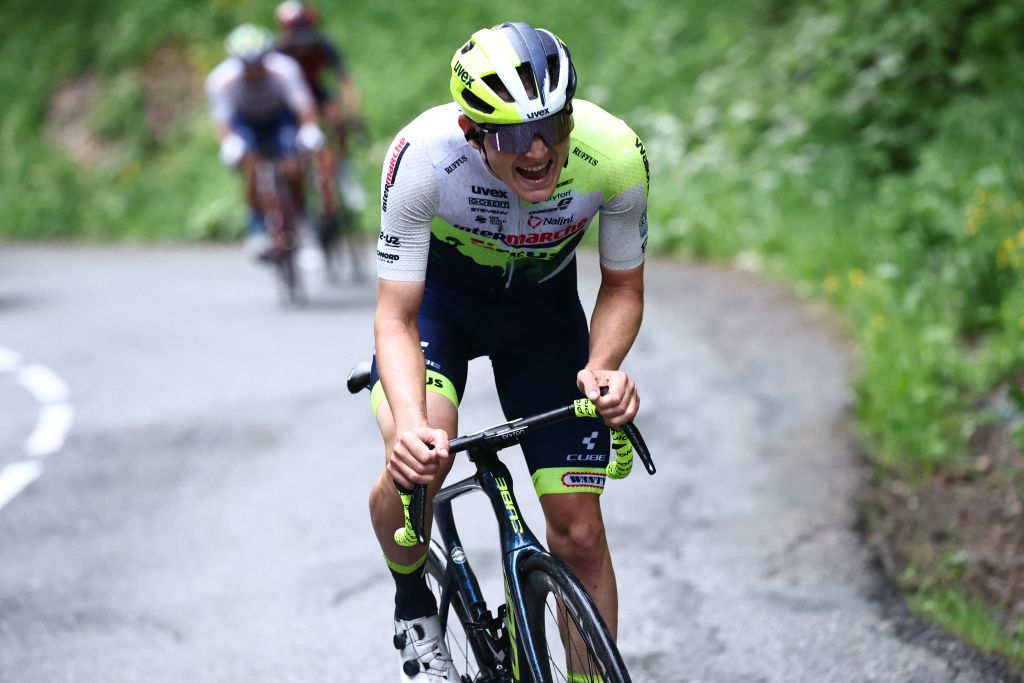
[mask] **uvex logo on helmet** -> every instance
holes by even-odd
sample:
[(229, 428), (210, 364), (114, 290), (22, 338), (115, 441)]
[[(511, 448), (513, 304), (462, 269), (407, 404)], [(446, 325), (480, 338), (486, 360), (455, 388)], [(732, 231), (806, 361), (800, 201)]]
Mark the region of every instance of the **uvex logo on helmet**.
[(454, 71), (455, 74), (467, 88), (471, 88), (475, 79), (469, 73), (459, 60), (455, 62)]
[(534, 119), (541, 118), (550, 114), (548, 107), (537, 111), (528, 113), (527, 116), (528, 119)]

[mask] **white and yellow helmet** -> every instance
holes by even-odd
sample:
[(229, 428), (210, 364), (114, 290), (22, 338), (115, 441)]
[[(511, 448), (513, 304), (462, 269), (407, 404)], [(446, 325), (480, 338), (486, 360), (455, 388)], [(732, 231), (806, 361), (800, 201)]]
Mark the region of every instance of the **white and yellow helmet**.
[(511, 22), (475, 32), (467, 42), (452, 57), (450, 87), (453, 98), (471, 120), (481, 124), (515, 124), (545, 118), (563, 110), (571, 102), (576, 86), (576, 76), (569, 51), (559, 38), (549, 31), (535, 28), (523, 22)]
[(225, 40), (225, 49), (229, 55), (250, 64), (261, 60), (272, 48), (274, 44), (273, 34), (266, 28), (249, 23), (245, 23), (237, 27), (230, 32)]

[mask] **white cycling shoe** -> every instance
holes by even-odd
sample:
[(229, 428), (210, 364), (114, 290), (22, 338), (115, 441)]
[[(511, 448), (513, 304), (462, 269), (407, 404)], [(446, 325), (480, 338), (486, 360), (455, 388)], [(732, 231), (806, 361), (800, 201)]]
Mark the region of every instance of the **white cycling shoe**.
[(440, 618), (436, 615), (407, 621), (395, 619), (395, 634), (393, 642), (401, 657), (400, 678), (401, 683), (460, 683), (460, 678), (455, 669), (446, 644), (441, 636)]

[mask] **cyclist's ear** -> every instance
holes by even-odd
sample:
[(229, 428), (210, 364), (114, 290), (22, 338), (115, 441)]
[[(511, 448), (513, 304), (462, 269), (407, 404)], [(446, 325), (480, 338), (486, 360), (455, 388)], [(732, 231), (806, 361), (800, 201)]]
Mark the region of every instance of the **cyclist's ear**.
[(485, 134), (474, 122), (464, 115), (459, 115), (459, 124), (464, 133), (465, 139), (476, 149), (482, 149), (483, 141)]

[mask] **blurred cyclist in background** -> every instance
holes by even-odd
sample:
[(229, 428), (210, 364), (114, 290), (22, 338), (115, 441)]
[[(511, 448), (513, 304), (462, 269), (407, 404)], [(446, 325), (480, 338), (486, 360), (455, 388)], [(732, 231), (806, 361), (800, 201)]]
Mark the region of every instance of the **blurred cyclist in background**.
[(278, 159), (302, 218), (301, 223), (306, 225), (302, 166), (299, 157), (300, 151), (316, 151), (324, 146), (325, 138), (319, 127), (316, 103), (299, 66), (293, 59), (273, 51), (274, 38), (268, 29), (250, 24), (241, 24), (226, 37), (225, 46), (229, 56), (210, 73), (206, 80), (206, 90), (220, 145), (220, 158), (225, 165), (239, 169), (244, 176), (246, 201), (251, 210), (247, 228), (247, 250), (255, 256), (267, 257), (268, 243), (263, 217), (258, 204), (255, 183), (256, 170), (260, 158)]
[(298, 62), (308, 85), (316, 101), (321, 116), (334, 133), (337, 143), (336, 149), (338, 154), (335, 172), (343, 200), (350, 211), (359, 212), (365, 207), (365, 193), (353, 176), (348, 154), (349, 133), (364, 130), (365, 126), (361, 113), (361, 96), (346, 67), (339, 48), (318, 29), (318, 13), (314, 5), (296, 0), (285, 0), (276, 9), (275, 16), (280, 28), (280, 34), (276, 47), (278, 51), (291, 57)]

